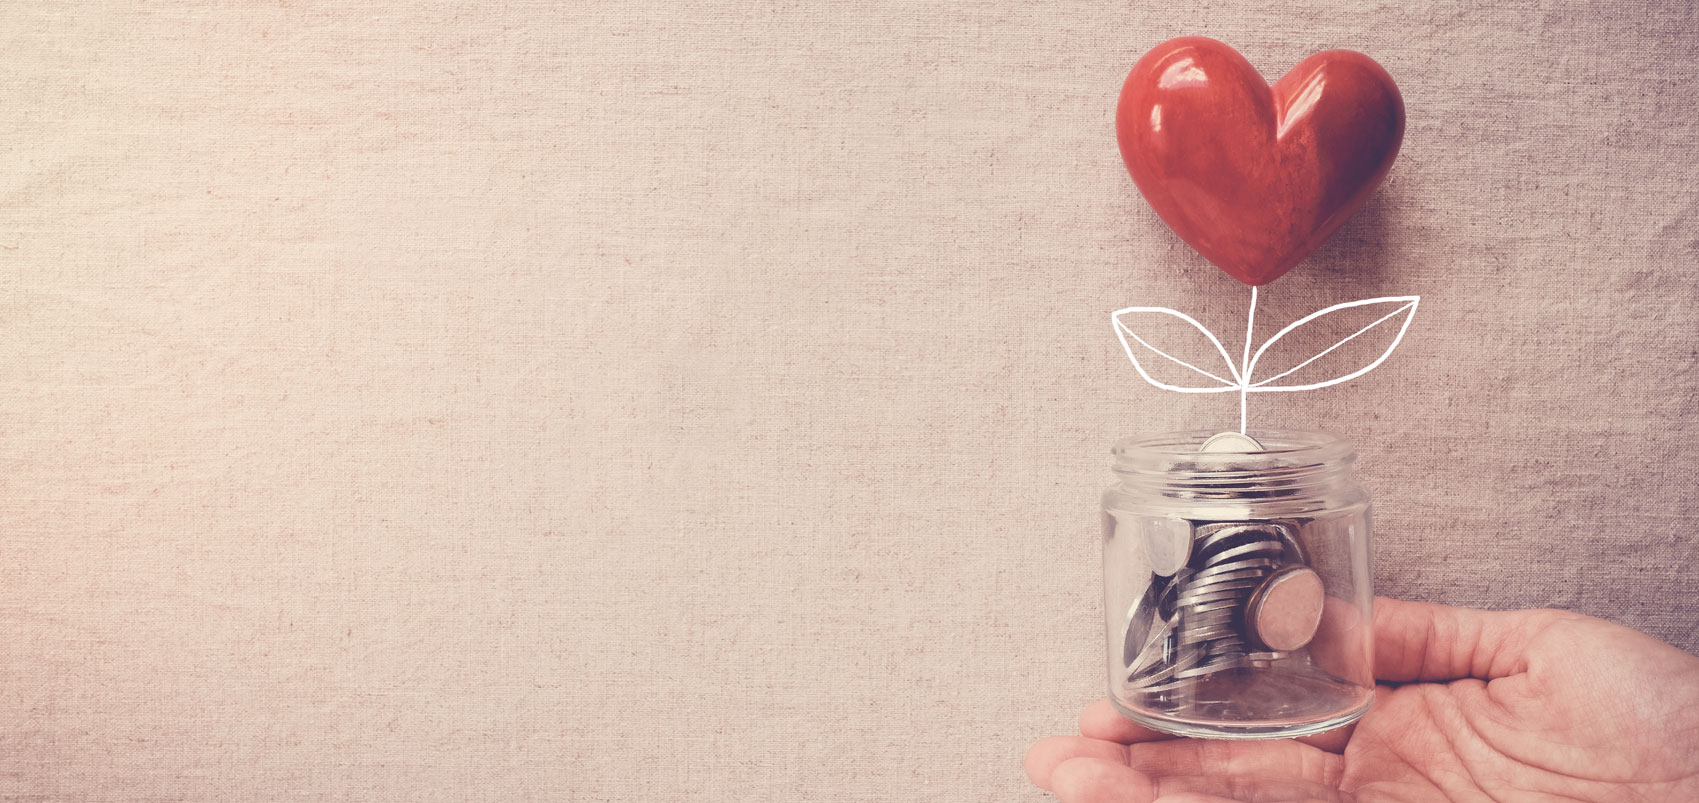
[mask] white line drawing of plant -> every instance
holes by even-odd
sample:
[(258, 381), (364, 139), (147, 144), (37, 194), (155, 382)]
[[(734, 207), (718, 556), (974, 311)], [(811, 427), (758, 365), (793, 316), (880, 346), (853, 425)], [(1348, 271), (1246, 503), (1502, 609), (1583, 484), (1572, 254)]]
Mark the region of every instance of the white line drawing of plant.
[[(1123, 308), (1112, 313), (1112, 324), (1125, 352), (1142, 378), (1162, 390), (1185, 393), (1218, 393), (1238, 391), (1240, 396), (1240, 433), (1246, 433), (1248, 420), (1248, 394), (1254, 393), (1304, 391), (1339, 384), (1364, 375), (1386, 361), (1401, 342), (1413, 319), (1420, 302), (1420, 296), (1389, 296), (1337, 304), (1312, 313), (1286, 326), (1265, 341), (1252, 354), (1258, 288), (1253, 285), (1243, 354), (1237, 365), (1218, 337), (1192, 317), (1171, 308), (1138, 306)], [(1388, 305), (1391, 311), (1323, 350), (1281, 373), (1261, 379), (1253, 379), (1257, 364), (1272, 345), (1293, 332), (1325, 316), (1345, 310), (1372, 305)], [(1205, 335), (1224, 361), (1226, 378), (1162, 351), (1137, 334), (1130, 322), (1142, 315), (1168, 315), (1184, 321)], [(1391, 344), (1372, 362), (1344, 375), (1321, 381), (1298, 385), (1272, 384), (1300, 370), (1362, 335), (1400, 316), (1402, 321)], [(1134, 342), (1158, 356), (1178, 364), (1211, 381), (1203, 385), (1179, 385), (1159, 381), (1149, 374), (1134, 347)]]

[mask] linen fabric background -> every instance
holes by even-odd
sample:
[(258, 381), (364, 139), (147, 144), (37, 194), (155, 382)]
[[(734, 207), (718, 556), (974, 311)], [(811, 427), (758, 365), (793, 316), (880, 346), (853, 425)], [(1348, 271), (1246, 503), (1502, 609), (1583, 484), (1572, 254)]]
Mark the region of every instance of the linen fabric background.
[(1044, 800), (1020, 769), (1029, 742), (1067, 731), (1104, 686), (1097, 500), (1116, 438), (1235, 423), (1236, 397), (1165, 394), (1140, 382), (1110, 330), (1109, 311), (1138, 303), (1185, 309), (1238, 346), (1248, 292), (1176, 240), (1139, 197), (1117, 155), (1112, 115), (1123, 77), (1142, 52), (1173, 35), (1209, 35), (1234, 45), (1271, 79), (1319, 49), (1363, 50), (1396, 76), (1409, 109), (1406, 143), (1386, 185), (1330, 243), (1263, 294), (1263, 335), (1330, 302), (1420, 293), (1422, 308), (1399, 351), (1372, 375), (1322, 391), (1252, 397), (1251, 424), (1319, 428), (1351, 438), (1377, 509), (1375, 581), (1383, 594), (1493, 608), (1555, 606), (1607, 617), (1694, 650), (1695, 460), (1698, 18), (1687, 3), (1002, 3), (739, 3), (9, 3), (0, 14), (0, 523), (0, 799), (103, 801)]

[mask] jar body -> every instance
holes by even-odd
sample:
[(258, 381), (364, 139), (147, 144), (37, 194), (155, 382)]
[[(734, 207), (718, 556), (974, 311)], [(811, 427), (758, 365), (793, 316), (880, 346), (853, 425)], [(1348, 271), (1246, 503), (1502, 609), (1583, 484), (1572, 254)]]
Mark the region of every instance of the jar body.
[(1181, 735), (1211, 738), (1278, 738), (1318, 733), (1352, 722), (1368, 709), (1374, 695), (1370, 512), (1369, 497), (1349, 479), (1350, 445), (1330, 435), (1307, 432), (1252, 432), (1267, 452), (1207, 454), (1196, 451), (1209, 432), (1171, 434), (1116, 444), (1118, 482), (1102, 495), (1103, 545), (1110, 701), (1125, 715), (1147, 727)]

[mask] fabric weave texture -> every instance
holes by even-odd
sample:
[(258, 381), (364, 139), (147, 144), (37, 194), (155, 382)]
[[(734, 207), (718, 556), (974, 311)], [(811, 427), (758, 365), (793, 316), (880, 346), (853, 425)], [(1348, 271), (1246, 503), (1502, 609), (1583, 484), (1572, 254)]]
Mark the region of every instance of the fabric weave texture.
[(1185, 309), (1239, 348), (1247, 290), (1179, 243), (1138, 196), (1115, 150), (1113, 107), (1127, 69), (1158, 41), (1197, 33), (1233, 44), (1271, 79), (1316, 50), (1367, 52), (1400, 82), (1410, 121), (1402, 154), (1375, 198), (1310, 259), (1262, 293), (1260, 333), (1342, 300), (1419, 293), (1421, 311), (1399, 351), (1373, 374), (1333, 389), (1255, 397), (1251, 424), (1324, 429), (1351, 438), (1376, 508), (1375, 577), (1381, 594), (1495, 608), (1555, 606), (1607, 617), (1695, 650), (1694, 578), (1699, 222), (1699, 13), (1685, 3), (1141, 3), (275, 2), (17, 3), (0, 12), (0, 556), (0, 801), (1045, 800), (1020, 770), (1030, 740), (1066, 730), (1104, 687), (1097, 500), (1116, 438), (1236, 423), (1237, 397), (1163, 394), (1140, 381), (1109, 328), (1110, 311), (1137, 303)]

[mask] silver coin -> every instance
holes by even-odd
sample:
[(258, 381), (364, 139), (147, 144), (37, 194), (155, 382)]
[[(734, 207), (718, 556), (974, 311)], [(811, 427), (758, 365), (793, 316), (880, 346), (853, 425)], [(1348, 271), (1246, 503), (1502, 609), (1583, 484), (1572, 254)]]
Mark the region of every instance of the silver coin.
[(1220, 654), (1226, 652), (1241, 653), (1246, 651), (1243, 641), (1243, 637), (1238, 628), (1229, 625), (1219, 628), (1212, 637), (1201, 643), (1210, 655)]
[(1218, 603), (1228, 600), (1245, 603), (1264, 580), (1256, 578), (1248, 578), (1228, 581), (1187, 593), (1191, 595), (1176, 600), (1175, 612), (1190, 611), (1199, 611), (1222, 606)]
[(1151, 679), (1140, 684), (1137, 690), (1144, 693), (1158, 693), (1171, 691), (1182, 688), (1196, 682), (1190, 678), (1177, 678), (1178, 673), (1185, 670), (1176, 670), (1165, 673), (1164, 677)]
[(1200, 621), (1194, 625), (1185, 626), (1174, 632), (1174, 638), (1191, 638), (1188, 643), (1195, 643), (1199, 640), (1216, 640), (1216, 638), (1235, 638), (1235, 640), (1244, 640), (1244, 633), (1240, 632), (1241, 621), (1233, 615), (1221, 620), (1209, 621)]
[(1190, 595), (1198, 593), (1236, 587), (1254, 587), (1273, 572), (1269, 571), (1258, 574), (1241, 577), (1200, 578), (1188, 583), (1186, 589), (1178, 595), (1178, 599), (1182, 601)]
[(1226, 609), (1193, 617), (1189, 616), (1182, 619), (1181, 626), (1176, 630), (1183, 634), (1197, 631), (1207, 628), (1229, 627), (1234, 625), (1234, 619), (1237, 613), (1234, 609)]
[(1294, 521), (1282, 520), (1269, 522), (1275, 529), (1280, 539), (1287, 549), (1286, 557), (1288, 562), (1309, 565), (1309, 559), (1308, 552), (1299, 539), (1300, 527), (1298, 523)]
[(1235, 564), (1249, 560), (1262, 560), (1276, 562), (1274, 558), (1251, 558), (1223, 563), (1212, 564), (1191, 574), (1188, 578), (1189, 584), (1218, 580), (1241, 572), (1250, 573), (1255, 572), (1268, 573), (1268, 567), (1255, 565), (1241, 566)]
[(1172, 619), (1178, 608), (1177, 600), (1180, 593), (1190, 587), (1190, 583), (1183, 580), (1177, 575), (1174, 579), (1170, 580), (1161, 597), (1157, 602), (1156, 615), (1163, 620)]
[[(1213, 584), (1241, 579), (1255, 573), (1266, 575), (1280, 565), (1277, 561), (1275, 566), (1233, 565), (1242, 562), (1234, 560), (1233, 564), (1222, 564), (1208, 567), (1191, 575), (1185, 585), (1188, 590), (1201, 585)], [(1252, 558), (1251, 560), (1264, 560), (1273, 562), (1273, 558)], [(1246, 572), (1243, 576), (1238, 575), (1242, 572)]]
[(1206, 557), (1222, 549), (1235, 545), (1258, 542), (1281, 543), (1277, 529), (1259, 525), (1240, 525), (1230, 529), (1222, 529), (1210, 532), (1197, 538), (1198, 545), (1197, 552)]
[(1212, 522), (1196, 525), (1195, 532), (1199, 552), (1205, 552), (1222, 542), (1232, 538), (1250, 535), (1262, 540), (1278, 540), (1279, 536), (1275, 529), (1265, 522), (1244, 522)]
[(1216, 635), (1199, 635), (1186, 640), (1179, 641), (1178, 646), (1197, 650), (1201, 656), (1198, 660), (1191, 661), (1187, 666), (1193, 666), (1201, 664), (1204, 658), (1210, 654), (1209, 647), (1212, 642), (1228, 637), (1217, 633)]
[[(1176, 644), (1180, 647), (1202, 649), (1207, 656), (1222, 652), (1224, 648), (1217, 647), (1218, 643), (1239, 638), (1238, 629), (1230, 623), (1196, 631), (1190, 631), (1176, 637)], [(1243, 652), (1233, 647), (1233, 651)]]
[(1273, 557), (1282, 555), (1285, 547), (1277, 540), (1267, 540), (1254, 542), (1238, 546), (1230, 547), (1216, 554), (1207, 556), (1208, 565), (1215, 565), (1249, 557), (1260, 556), (1268, 556)]
[(1215, 641), (1241, 638), (1238, 626), (1232, 622), (1217, 622), (1219, 623), (1202, 624), (1176, 632), (1174, 639), (1177, 646), (1201, 645), (1206, 646)]
[(1235, 668), (1238, 664), (1225, 664), (1221, 665), (1203, 665), (1185, 672), (1179, 672), (1174, 678), (1178, 685), (1187, 682), (1197, 682), (1217, 672), (1224, 672)]
[(1202, 591), (1224, 591), (1233, 587), (1253, 587), (1257, 587), (1269, 576), (1269, 572), (1262, 572), (1262, 574), (1253, 574), (1243, 577), (1229, 577), (1220, 581), (1212, 582), (1206, 586), (1201, 586)]
[(1165, 628), (1153, 633), (1145, 646), (1132, 660), (1126, 662), (1126, 668), (1129, 672), (1136, 673), (1160, 665), (1170, 658), (1174, 649), (1178, 646), (1172, 639), (1172, 630)]
[(1183, 604), (1176, 607), (1176, 619), (1187, 617), (1194, 617), (1207, 614), (1219, 614), (1223, 612), (1241, 609), (1248, 602), (1258, 586), (1251, 586), (1228, 589), (1222, 589), (1188, 600)]
[(1237, 666), (1245, 662), (1246, 658), (1245, 653), (1241, 651), (1230, 651), (1212, 654), (1203, 661), (1199, 666), (1219, 669)]
[(1128, 678), (1128, 684), (1137, 687), (1141, 687), (1171, 678), (1175, 673), (1189, 668), (1197, 664), (1204, 656), (1203, 650), (1194, 648), (1179, 650), (1174, 660), (1170, 663), (1156, 666), (1149, 671), (1133, 673)]
[(1166, 692), (1184, 688), (1198, 683), (1200, 679), (1219, 672), (1235, 668), (1235, 664), (1218, 666), (1202, 666), (1176, 673), (1174, 677), (1161, 683), (1147, 687), (1141, 690), (1149, 693)]
[(1261, 580), (1271, 573), (1269, 569), (1261, 567), (1244, 569), (1232, 569), (1218, 570), (1213, 568), (1198, 575), (1197, 584), (1209, 584), (1245, 580)]
[(1255, 592), (1255, 588), (1225, 590), (1217, 593), (1213, 596), (1204, 597), (1189, 601), (1184, 605), (1177, 607), (1174, 619), (1177, 623), (1203, 616), (1216, 616), (1229, 615), (1242, 611)]
[(1175, 677), (1176, 685), (1181, 685), (1188, 682), (1195, 682), (1200, 679), (1207, 676), (1212, 675), (1227, 668), (1214, 666), (1204, 665), (1178, 673), (1177, 672)]
[(1260, 581), (1233, 581), (1202, 587), (1184, 592), (1177, 597), (1177, 607), (1184, 607), (1192, 604), (1229, 598), (1246, 599), (1260, 586)]
[[(1191, 578), (1196, 574), (1190, 567), (1180, 569), (1169, 579), (1171, 588), (1183, 588), (1189, 585)], [(1171, 592), (1168, 596), (1172, 596)]]
[(1247, 626), (1253, 640), (1261, 646), (1274, 651), (1291, 651), (1307, 646), (1319, 626), (1326, 599), (1324, 584), (1319, 574), (1307, 567), (1293, 566), (1274, 573), (1259, 587), (1246, 607)]
[(1181, 614), (1194, 616), (1203, 613), (1215, 613), (1215, 611), (1235, 611), (1245, 604), (1245, 600), (1232, 595), (1232, 598), (1208, 599), (1202, 603), (1187, 604), (1186, 608), (1181, 608)]
[(1222, 623), (1185, 629), (1179, 632), (1175, 642), (1181, 645), (1195, 645), (1237, 636), (1238, 630), (1229, 623)]
[(1189, 583), (1179, 596), (1183, 597), (1189, 592), (1247, 585), (1254, 585), (1276, 570), (1272, 568), (1260, 569), (1257, 574), (1229, 577), (1225, 576), (1196, 579)]
[(1186, 587), (1198, 586), (1207, 582), (1235, 581), (1257, 574), (1264, 576), (1286, 564), (1270, 557), (1240, 557), (1240, 559), (1230, 560), (1224, 564), (1215, 564), (1195, 572), (1186, 581)]
[(1123, 651), (1124, 659), (1128, 664), (1142, 650), (1149, 640), (1152, 626), (1157, 620), (1157, 602), (1166, 588), (1166, 583), (1152, 582), (1140, 599), (1129, 612)]
[(1256, 440), (1244, 434), (1229, 431), (1219, 433), (1205, 440), (1198, 450), (1202, 453), (1259, 453), (1267, 450)]
[(1140, 693), (1149, 694), (1156, 694), (1175, 690), (1191, 682), (1190, 680), (1176, 680), (1171, 677), (1165, 680), (1136, 686), (1134, 690)]
[(1230, 661), (1242, 665), (1249, 663), (1250, 659), (1250, 652), (1242, 647), (1233, 647), (1235, 648), (1224, 649), (1215, 654), (1211, 660), (1219, 662), (1223, 662)]
[(1213, 622), (1217, 620), (1230, 619), (1237, 613), (1236, 606), (1213, 604), (1220, 601), (1212, 601), (1210, 607), (1206, 608), (1202, 604), (1181, 608), (1176, 618), (1178, 627), (1182, 629), (1198, 624)]
[(1282, 560), (1266, 557), (1253, 557), (1227, 561), (1209, 566), (1207, 571), (1214, 572), (1228, 572), (1252, 569), (1271, 570), (1286, 565)]
[(1197, 617), (1207, 615), (1228, 615), (1242, 610), (1255, 592), (1254, 588), (1231, 589), (1215, 592), (1211, 595), (1189, 600), (1183, 605), (1177, 607), (1174, 619), (1178, 623)]
[(1208, 650), (1211, 655), (1243, 655), (1249, 653), (1249, 647), (1239, 633), (1235, 632), (1234, 635), (1215, 640), (1208, 645)]
[(1149, 518), (1145, 520), (1143, 539), (1146, 556), (1153, 573), (1168, 577), (1175, 574), (1188, 565), (1192, 554), (1193, 532), (1191, 523), (1181, 519), (1167, 519)]
[(1289, 520), (1271, 520), (1262, 522), (1215, 522), (1197, 526), (1193, 552), (1207, 560), (1225, 544), (1238, 540), (1255, 541), (1279, 541), (1285, 548), (1287, 561), (1308, 564), (1308, 555), (1298, 537), (1300, 528), (1297, 522)]
[(1182, 644), (1178, 641), (1178, 634), (1173, 631), (1167, 631), (1154, 639), (1144, 654), (1140, 655), (1137, 670), (1130, 674), (1137, 675), (1148, 675), (1175, 665), (1190, 665), (1203, 656), (1193, 654), (1201, 651), (1194, 645)]
[(1126, 662), (1125, 669), (1130, 674), (1136, 674), (1145, 671), (1154, 666), (1163, 664), (1176, 646), (1172, 639), (1170, 631), (1165, 630), (1158, 634), (1155, 634), (1138, 654), (1130, 661)]

